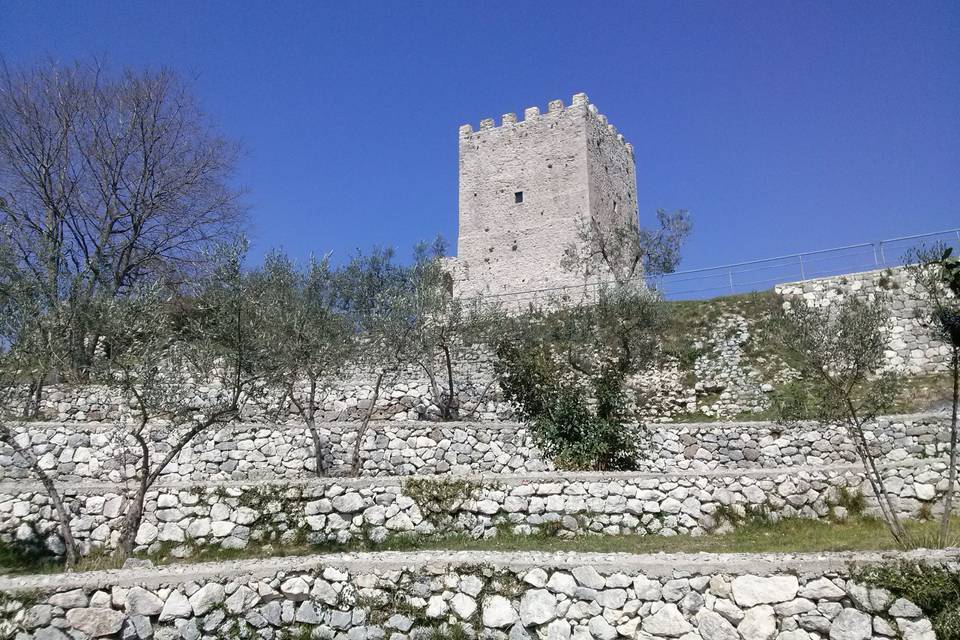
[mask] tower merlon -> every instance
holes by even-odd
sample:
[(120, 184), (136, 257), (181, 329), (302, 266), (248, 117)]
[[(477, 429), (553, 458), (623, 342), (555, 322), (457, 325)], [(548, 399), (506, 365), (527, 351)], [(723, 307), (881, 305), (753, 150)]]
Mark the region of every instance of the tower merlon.
[[(515, 112), (509, 112), (502, 115), (498, 123), (494, 118), (486, 118), (480, 121), (478, 129), (474, 129), (472, 125), (468, 124), (461, 125), (459, 131), (460, 138), (467, 139), (477, 135), (482, 135), (489, 130), (531, 122), (536, 122), (545, 117), (553, 118), (562, 116), (568, 112), (586, 115), (593, 118), (621, 144), (628, 145), (621, 133), (615, 128), (590, 100), (586, 93), (581, 92), (573, 95), (568, 106), (564, 106), (564, 101), (559, 99), (550, 101), (544, 113), (538, 105), (525, 108), (523, 112), (523, 117), (521, 121)], [(632, 155), (632, 146), (628, 150)]]

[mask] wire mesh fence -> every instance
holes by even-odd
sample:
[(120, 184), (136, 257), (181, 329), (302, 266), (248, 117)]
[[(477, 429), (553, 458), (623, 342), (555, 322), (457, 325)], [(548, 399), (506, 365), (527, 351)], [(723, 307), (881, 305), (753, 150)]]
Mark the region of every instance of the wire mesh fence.
[[(960, 228), (907, 236), (877, 241), (705, 268), (678, 271), (654, 278), (647, 278), (647, 283), (657, 288), (670, 300), (700, 299), (769, 289), (778, 284), (872, 270), (896, 267), (904, 264), (906, 254), (916, 246), (940, 243), (960, 251)], [(575, 301), (591, 298), (603, 283), (586, 283), (582, 285), (525, 290), (487, 296), (508, 307), (523, 307), (557, 299)]]

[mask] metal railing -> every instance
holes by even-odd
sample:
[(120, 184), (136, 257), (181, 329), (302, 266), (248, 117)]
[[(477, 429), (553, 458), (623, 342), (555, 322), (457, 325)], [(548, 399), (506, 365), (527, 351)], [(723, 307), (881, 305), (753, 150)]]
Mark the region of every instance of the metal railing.
[[(678, 271), (658, 277), (645, 278), (649, 285), (657, 287), (668, 300), (697, 299), (744, 293), (772, 288), (777, 284), (900, 266), (904, 264), (905, 254), (916, 245), (940, 243), (960, 249), (960, 228), (930, 233), (918, 234), (883, 240), (710, 267)], [(508, 306), (523, 305), (560, 298), (587, 299), (602, 283), (596, 282), (579, 285), (541, 288), (486, 296)]]

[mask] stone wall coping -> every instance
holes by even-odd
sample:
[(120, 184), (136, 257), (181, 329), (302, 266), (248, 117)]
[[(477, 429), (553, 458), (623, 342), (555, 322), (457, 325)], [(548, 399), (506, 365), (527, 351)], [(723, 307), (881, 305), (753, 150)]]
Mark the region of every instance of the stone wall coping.
[[(701, 477), (770, 478), (785, 475), (795, 476), (804, 473), (863, 473), (863, 466), (859, 463), (838, 465), (800, 465), (783, 467), (699, 470), (684, 470), (657, 472), (569, 472), (556, 471), (501, 474), (497, 473), (425, 475), (304, 478), (262, 478), (242, 480), (231, 480), (156, 482), (150, 490), (203, 488), (210, 487), (236, 488), (283, 485), (287, 487), (302, 487), (339, 485), (346, 488), (361, 489), (373, 486), (400, 486), (413, 480), (446, 481), (464, 481), (484, 485), (518, 486), (529, 483), (574, 482), (601, 482)], [(110, 493), (121, 493), (133, 488), (134, 482), (82, 482), (58, 483), (60, 490), (66, 495)], [(940, 463), (946, 465), (948, 459), (940, 457), (908, 460), (878, 465), (881, 470), (918, 467)], [(0, 494), (14, 495), (30, 491), (43, 491), (42, 485), (37, 482), (0, 482)]]
[[(467, 429), (496, 431), (528, 427), (525, 423), (510, 421), (451, 421), (391, 420), (386, 421), (370, 421), (368, 432), (386, 427), (401, 428), (428, 428)], [(801, 421), (791, 425), (785, 425), (770, 421), (737, 420), (733, 421), (699, 422), (662, 422), (648, 423), (647, 427), (695, 431), (741, 427), (771, 427), (788, 431), (813, 428), (824, 423), (813, 421)], [(33, 428), (66, 427), (89, 432), (105, 431), (115, 428), (116, 424), (107, 422), (34, 421), (10, 422), (7, 425)], [(883, 422), (887, 423), (906, 422), (920, 420), (945, 420), (950, 417), (947, 411), (933, 411), (880, 416), (871, 423)], [(259, 423), (237, 422), (210, 429), (206, 433), (214, 432), (229, 427), (238, 430), (283, 429), (304, 429), (306, 424), (298, 422), (274, 423)], [(324, 421), (315, 423), (318, 428), (342, 428), (349, 425), (358, 425), (360, 421)]]
[(792, 574), (804, 577), (818, 577), (832, 573), (846, 573), (851, 566), (901, 561), (940, 563), (960, 561), (960, 547), (939, 550), (830, 552), (783, 554), (779, 553), (666, 553), (644, 554), (571, 552), (447, 551), (339, 553), (189, 564), (181, 563), (147, 569), (143, 568), (12, 577), (0, 577), (0, 592), (52, 592), (81, 588), (87, 591), (115, 586), (126, 587), (137, 585), (153, 588), (210, 580), (258, 580), (289, 572), (299, 573), (327, 567), (346, 569), (353, 575), (408, 569), (419, 570), (427, 574), (441, 574), (450, 569), (480, 565), (503, 569), (523, 570), (538, 567), (548, 569), (569, 569), (590, 565), (602, 574), (624, 573), (645, 575), (649, 577), (687, 577), (697, 575), (755, 575)]
[(774, 286), (775, 290), (779, 290), (786, 287), (793, 287), (809, 283), (817, 282), (827, 284), (836, 280), (845, 279), (852, 281), (865, 279), (869, 277), (887, 272), (896, 272), (905, 270), (903, 266), (897, 266), (893, 267), (885, 267), (849, 273), (845, 273), (806, 279), (802, 280), (779, 283)]

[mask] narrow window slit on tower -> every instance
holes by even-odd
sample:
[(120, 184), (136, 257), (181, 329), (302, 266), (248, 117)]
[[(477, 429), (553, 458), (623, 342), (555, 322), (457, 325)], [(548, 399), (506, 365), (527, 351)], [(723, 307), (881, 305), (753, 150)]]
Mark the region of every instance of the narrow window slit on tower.
[(522, 190), (517, 192), (516, 191), (514, 195), (515, 199), (515, 203), (522, 203), (523, 201), (523, 194)]

